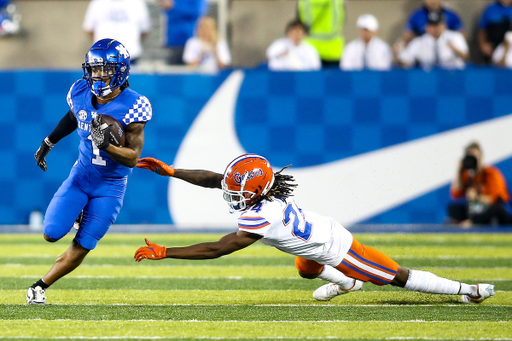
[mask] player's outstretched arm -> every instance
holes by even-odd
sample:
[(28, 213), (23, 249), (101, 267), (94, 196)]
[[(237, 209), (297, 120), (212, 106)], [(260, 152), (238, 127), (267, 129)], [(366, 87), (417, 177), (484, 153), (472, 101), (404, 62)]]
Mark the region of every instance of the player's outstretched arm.
[(146, 157), (139, 160), (136, 167), (150, 170), (162, 176), (172, 176), (198, 186), (209, 188), (221, 188), (222, 174), (217, 173), (205, 170), (196, 170), (174, 169), (173, 166), (168, 165), (157, 159), (150, 157)]
[(219, 240), (215, 242), (211, 242), (196, 244), (191, 246), (168, 248), (150, 242), (149, 240), (145, 239), (147, 246), (139, 248), (136, 252), (134, 257), (135, 261), (139, 262), (143, 259), (151, 259), (153, 260), (166, 258), (185, 259), (213, 259), (226, 255), (244, 248), (252, 244), (261, 238), (261, 236), (243, 231), (239, 231), (224, 236)]
[(117, 147), (111, 144), (104, 148), (99, 148), (103, 150), (115, 161), (127, 167), (134, 168), (136, 165), (142, 151), (144, 143), (144, 131), (145, 123), (140, 123), (136, 122), (128, 125), (125, 130), (126, 143), (124, 147)]

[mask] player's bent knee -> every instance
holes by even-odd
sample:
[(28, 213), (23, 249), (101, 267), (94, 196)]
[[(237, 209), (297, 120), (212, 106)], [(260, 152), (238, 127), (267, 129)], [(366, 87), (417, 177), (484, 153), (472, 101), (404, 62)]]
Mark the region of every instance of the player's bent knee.
[(309, 279), (314, 279), (318, 277), (319, 275), (319, 273), (311, 274), (313, 273), (305, 273), (299, 272), (299, 274), (302, 278)]
[(45, 234), (43, 234), (44, 239), (49, 242), (53, 243), (57, 241), (59, 240), (57, 239), (55, 239), (50, 237)]

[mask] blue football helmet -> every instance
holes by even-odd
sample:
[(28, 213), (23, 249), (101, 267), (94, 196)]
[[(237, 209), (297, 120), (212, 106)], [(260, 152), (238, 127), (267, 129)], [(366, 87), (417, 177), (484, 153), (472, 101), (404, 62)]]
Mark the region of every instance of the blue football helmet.
[(92, 93), (99, 97), (103, 97), (107, 95), (124, 84), (127, 80), (129, 76), (130, 66), (130, 56), (126, 48), (119, 41), (112, 39), (102, 39), (93, 44), (85, 57), (85, 63), (82, 64), (84, 75), (83, 77), (87, 82), (89, 88)]

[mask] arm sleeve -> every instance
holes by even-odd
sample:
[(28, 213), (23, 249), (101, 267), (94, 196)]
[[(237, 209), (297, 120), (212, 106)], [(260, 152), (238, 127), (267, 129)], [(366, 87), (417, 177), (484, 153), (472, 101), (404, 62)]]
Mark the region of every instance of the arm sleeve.
[(267, 48), (266, 53), (267, 59), (269, 59), (269, 60), (277, 58), (279, 55), (279, 54), (283, 53), (285, 49), (283, 45), (284, 44), (281, 44), (279, 40), (277, 41), (275, 41)]
[(464, 197), (464, 192), (461, 190), (456, 190), (450, 189), (450, 195), (452, 198), (453, 199), (458, 199)]
[(478, 24), (478, 28), (483, 29), (487, 29), (488, 23), (487, 13), (488, 11), (488, 6), (483, 12), (481, 16)]
[(459, 33), (454, 36), (454, 40), (453, 42), (455, 47), (460, 51), (464, 53), (468, 53), (469, 51), (469, 49), (466, 41), (462, 33), (458, 32), (456, 33)]
[(256, 215), (250, 215), (246, 213), (241, 215), (238, 219), (238, 226), (239, 230), (259, 235), (264, 237), (268, 230), (270, 229), (271, 225), (264, 217)]
[(184, 49), (183, 56), (182, 58), (185, 63), (192, 63), (200, 61), (198, 60), (200, 55), (200, 47), (194, 42), (193, 38), (189, 38), (186, 43)]
[(406, 21), (404, 25), (404, 30), (409, 31), (411, 31), (417, 34), (419, 29), (418, 21), (418, 16), (419, 10), (417, 10), (412, 13), (409, 16)]
[(392, 68), (393, 57), (391, 48), (384, 42), (382, 42), (378, 56), (379, 58), (376, 59), (376, 62), (375, 69), (384, 71), (389, 70)]
[(463, 24), (460, 18), (456, 12), (449, 10), (445, 10), (447, 28), (450, 30), (455, 31), (459, 31), (464, 29)]
[(226, 65), (230, 65), (232, 61), (231, 56), (228, 45), (225, 41), (219, 41), (217, 45), (217, 50), (218, 56), (221, 62)]
[(342, 57), (340, 61), (340, 69), (345, 70), (353, 70), (357, 68), (355, 64), (356, 64), (356, 58), (353, 56), (355, 55), (354, 46), (352, 42), (345, 46)]
[(311, 69), (314, 70), (320, 70), (321, 68), (321, 61), (320, 56), (316, 49), (312, 45), (311, 48)]
[(465, 194), (467, 187), (467, 175), (465, 171), (462, 175), (461, 184), (461, 188), (460, 188), (457, 190), (456, 190), (451, 187), (450, 190), (450, 195), (452, 199), (457, 199), (462, 198), (466, 195)]
[(507, 188), (506, 183), (502, 174), (497, 168), (490, 168), (489, 172), (488, 191), (487, 189), (488, 195), (492, 197), (492, 202), (495, 203), (498, 198), (500, 198), (507, 203), (509, 200), (509, 194)]
[(416, 52), (419, 48), (420, 41), (415, 38), (410, 42), (404, 50), (400, 52), (398, 56), (399, 60), (403, 62), (406, 66), (407, 67), (411, 67), (414, 65), (416, 58)]
[(63, 117), (54, 129), (48, 136), (51, 143), (55, 144), (59, 142), (63, 138), (72, 133), (77, 127), (77, 121), (75, 116), (72, 110), (69, 110), (67, 114)]
[(498, 62), (502, 59), (505, 52), (505, 49), (503, 44), (501, 44), (497, 46), (492, 55), (492, 60), (493, 64), (498, 64)]

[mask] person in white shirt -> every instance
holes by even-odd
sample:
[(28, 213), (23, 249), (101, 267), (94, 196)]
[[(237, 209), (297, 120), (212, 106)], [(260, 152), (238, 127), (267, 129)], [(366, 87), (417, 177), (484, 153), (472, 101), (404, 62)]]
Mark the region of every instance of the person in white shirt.
[(202, 71), (211, 72), (215, 72), (231, 64), (231, 55), (227, 43), (223, 40), (219, 40), (218, 38), (215, 20), (210, 17), (203, 17), (198, 22), (197, 35), (188, 39), (185, 45), (183, 56), (183, 60), (188, 66), (200, 69)]
[(512, 31), (508, 31), (505, 35), (503, 42), (498, 45), (494, 51), (492, 55), (492, 64), (497, 66), (501, 66), (509, 68), (512, 68), (512, 55), (511, 51), (512, 41)]
[(189, 259), (211, 259), (220, 257), (242, 249), (258, 241), (287, 253), (296, 256), (295, 264), (300, 276), (308, 279), (319, 278), (331, 282), (320, 287), (312, 294), (316, 300), (327, 301), (339, 295), (361, 289), (364, 282), (371, 282), (380, 286), (389, 284), (415, 291), (436, 294), (461, 295), (463, 303), (479, 303), (494, 295), (494, 285), (488, 284), (471, 285), (439, 277), (427, 271), (409, 270), (399, 265), (389, 257), (377, 250), (359, 243), (350, 232), (332, 218), (326, 217), (313, 212), (303, 210), (291, 197), (296, 185), (292, 176), (281, 174), (286, 167), (275, 173), (266, 158), (255, 154), (242, 154), (227, 165), (224, 175), (204, 170), (190, 170), (176, 169), (154, 158), (144, 158), (139, 160), (137, 167), (150, 170), (162, 176), (172, 176), (202, 187), (222, 189), (224, 199), (232, 212), (239, 212), (238, 231), (226, 235), (216, 242), (203, 243), (185, 247), (164, 247), (146, 240), (147, 246), (139, 248), (133, 257), (139, 262), (143, 259), (156, 260), (166, 258)]
[(310, 44), (303, 40), (307, 32), (307, 28), (300, 20), (293, 20), (287, 24), (286, 31), (287, 38), (281, 38), (273, 42), (268, 48), (266, 52), (268, 60), (268, 69), (275, 71), (307, 71), (318, 70), (322, 67), (320, 57), (316, 49)]
[(352, 41), (346, 45), (343, 52), (343, 56), (340, 62), (340, 68), (343, 70), (361, 70), (365, 69), (376, 70), (390, 70), (392, 66), (393, 57), (391, 48), (388, 44), (377, 36), (377, 33), (379, 25), (377, 19), (372, 14), (362, 14), (358, 19), (356, 25), (358, 29), (359, 38)]
[(92, 0), (89, 4), (86, 12), (83, 24), (83, 29), (89, 36), (92, 40), (97, 41), (101, 39), (111, 38), (121, 42), (130, 53), (131, 60), (131, 64), (135, 64), (143, 51), (142, 46), (142, 42), (151, 29), (151, 23), (147, 3), (143, 0)]
[(469, 54), (468, 46), (465, 38), (463, 34), (459, 32), (447, 30), (442, 12), (430, 12), (428, 15), (428, 22), (426, 28), (426, 33), (421, 36), (414, 38), (402, 51), (398, 51), (398, 47), (395, 52), (397, 63), (407, 68), (412, 67), (417, 63), (424, 69), (429, 69), (435, 67), (439, 67), (449, 69), (463, 69), (468, 58)]

